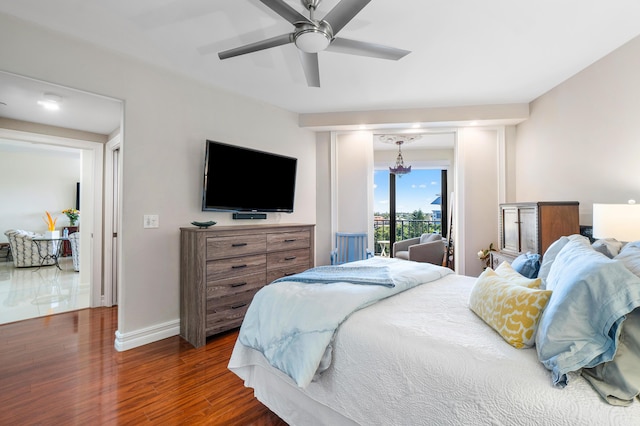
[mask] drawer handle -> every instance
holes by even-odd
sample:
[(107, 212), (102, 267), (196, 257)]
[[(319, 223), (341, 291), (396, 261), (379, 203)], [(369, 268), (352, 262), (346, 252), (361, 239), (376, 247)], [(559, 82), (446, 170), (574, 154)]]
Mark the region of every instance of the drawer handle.
[(238, 287), (243, 286), (247, 284), (247, 282), (242, 282), (238, 283), (234, 283), (230, 286), (233, 287)]
[(232, 269), (239, 269), (247, 267), (247, 265), (245, 264), (241, 265), (236, 265), (232, 266)]
[(294, 272), (288, 272), (290, 273), (285, 273), (284, 276), (291, 276), (297, 274)]
[(292, 260), (296, 259), (296, 256), (292, 256), (288, 257), (285, 257), (285, 260)]
[(232, 304), (231, 309), (236, 309), (241, 308), (247, 305), (246, 301), (245, 303), (242, 303), (237, 305), (233, 305)]
[(241, 247), (246, 246), (249, 244), (245, 243), (234, 243), (233, 242), (232, 247)]
[(295, 239), (285, 239), (284, 242), (294, 242), (297, 240)]

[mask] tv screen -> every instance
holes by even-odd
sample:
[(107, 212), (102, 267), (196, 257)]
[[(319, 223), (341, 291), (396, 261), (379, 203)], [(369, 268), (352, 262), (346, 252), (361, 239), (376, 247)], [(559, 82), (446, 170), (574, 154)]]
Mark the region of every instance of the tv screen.
[(202, 211), (267, 212), (293, 212), (296, 177), (297, 159), (281, 155), (250, 149), (213, 141), (207, 140), (206, 145), (202, 207)]

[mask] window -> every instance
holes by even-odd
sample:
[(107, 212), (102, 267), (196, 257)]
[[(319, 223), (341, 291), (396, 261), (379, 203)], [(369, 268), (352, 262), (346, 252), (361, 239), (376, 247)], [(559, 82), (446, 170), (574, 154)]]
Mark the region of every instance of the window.
[[(390, 245), (397, 241), (418, 236), (423, 233), (442, 232), (442, 220), (443, 212), (441, 205), (443, 198), (441, 194), (446, 192), (446, 188), (443, 184), (443, 178), (446, 182), (446, 172), (438, 169), (413, 169), (409, 174), (401, 176), (391, 176), (388, 170), (374, 170), (374, 237), (376, 254), (380, 254), (381, 246), (377, 241), (390, 241)], [(392, 214), (395, 219), (395, 237), (391, 238), (391, 230), (394, 225), (391, 220)], [(391, 187), (395, 182), (395, 192)]]

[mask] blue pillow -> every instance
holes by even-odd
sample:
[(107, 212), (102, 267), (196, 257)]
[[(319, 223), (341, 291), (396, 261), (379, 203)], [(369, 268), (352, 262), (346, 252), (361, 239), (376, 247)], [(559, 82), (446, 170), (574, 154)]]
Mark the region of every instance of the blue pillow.
[(540, 267), (540, 255), (527, 252), (529, 253), (522, 254), (515, 259), (514, 260), (511, 265), (513, 269), (522, 275), (528, 278), (537, 278)]

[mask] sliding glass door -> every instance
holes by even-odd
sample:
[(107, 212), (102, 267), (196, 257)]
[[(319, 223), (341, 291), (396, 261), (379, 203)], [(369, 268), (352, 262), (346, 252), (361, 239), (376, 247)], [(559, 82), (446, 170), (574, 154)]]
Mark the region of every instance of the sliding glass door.
[(389, 173), (388, 169), (374, 171), (374, 233), (375, 255), (390, 256), (392, 247), (394, 242), (419, 236), (423, 233), (440, 233), (446, 235), (446, 193), (446, 170), (432, 169), (414, 169), (409, 174), (398, 176)]

